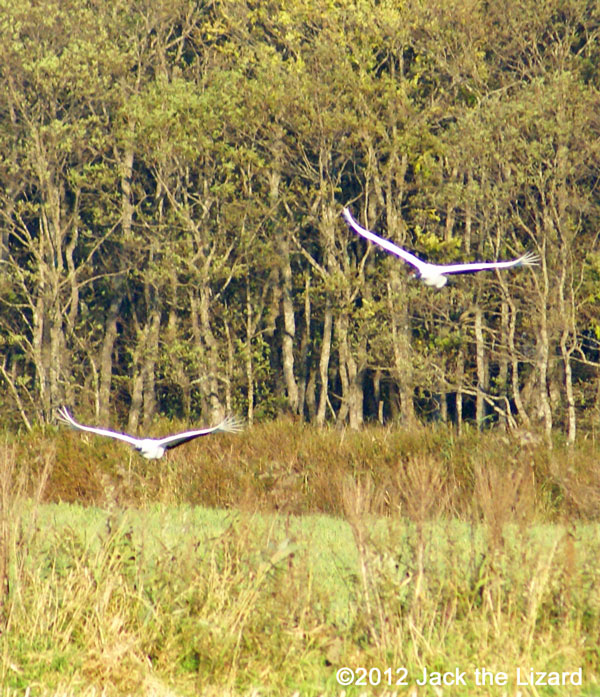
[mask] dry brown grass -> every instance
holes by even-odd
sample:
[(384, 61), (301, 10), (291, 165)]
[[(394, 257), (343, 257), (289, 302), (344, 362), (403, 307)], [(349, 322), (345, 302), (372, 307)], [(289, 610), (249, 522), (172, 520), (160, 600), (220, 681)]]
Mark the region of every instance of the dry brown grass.
[[(501, 646), (510, 665), (541, 664), (544, 646), (566, 661), (567, 648), (592, 671), (597, 663), (584, 647), (600, 626), (595, 604), (596, 569), (585, 551), (577, 523), (597, 519), (600, 488), (594, 449), (585, 442), (571, 448), (519, 442), (493, 432), (480, 434), (467, 428), (461, 437), (445, 426), (402, 428), (368, 427), (359, 432), (318, 429), (292, 420), (259, 425), (241, 434), (202, 439), (173, 451), (160, 461), (149, 463), (119, 443), (52, 428), (17, 439), (7, 435), (0, 451), (2, 471), (0, 478), (0, 620), (5, 638), (14, 636), (25, 617), (32, 617), (35, 634), (45, 638), (42, 649), (17, 639), (21, 659), (60, 684), (61, 662), (78, 660), (76, 687), (65, 684), (65, 694), (86, 694), (88, 684), (111, 687), (106, 694), (167, 694), (172, 680), (186, 693), (248, 695), (249, 686), (241, 676), (272, 670), (275, 683), (304, 662), (322, 676), (317, 664), (409, 664), (415, 672), (435, 664), (440, 651), (459, 660), (474, 661), (468, 642), (477, 642), (477, 661), (485, 662)], [(295, 551), (293, 538), (269, 528), (258, 536), (251, 521), (256, 513), (277, 512), (283, 521), (296, 514), (326, 513), (347, 522), (356, 554), (356, 573), (342, 580), (351, 590), (352, 624), (343, 629), (331, 623), (321, 586)], [(175, 550), (166, 549), (149, 571), (146, 553), (119, 519), (122, 508), (185, 504), (241, 510), (247, 520), (214, 537), (210, 552), (199, 555), (198, 539), (185, 537)], [(75, 530), (62, 530), (54, 555), (72, 560), (65, 567), (29, 566), (45, 539), (35, 521), (41, 502), (66, 501), (100, 505), (109, 516), (98, 549), (87, 549)], [(556, 522), (565, 528), (546, 546), (531, 543), (533, 525)], [(444, 530), (451, 521), (473, 526), (470, 543)], [(1, 677), (18, 683), (12, 667), (18, 664), (5, 653)], [(20, 513), (25, 504), (33, 511), (26, 525)], [(157, 433), (175, 430), (180, 425), (158, 424)]]
[[(600, 481), (594, 449), (585, 441), (570, 448), (557, 445), (550, 451), (542, 444), (522, 443), (497, 432), (478, 432), (467, 428), (461, 436), (445, 426), (384, 427), (370, 426), (359, 432), (319, 429), (300, 422), (286, 419), (258, 425), (238, 435), (222, 434), (193, 442), (168, 453), (161, 461), (147, 461), (120, 443), (63, 429), (38, 432), (10, 441), (30, 494), (43, 465), (39, 453), (56, 452), (43, 500), (119, 506), (186, 502), (210, 507), (281, 512), (291, 514), (316, 513), (345, 516), (344, 488), (348, 478), (372, 483), (371, 513), (388, 516), (405, 515), (414, 520), (446, 515), (467, 520), (485, 520), (491, 529), (509, 520), (595, 520), (600, 510)], [(161, 434), (187, 425), (159, 423), (154, 430)]]
[[(19, 592), (19, 583), (31, 541), (36, 534), (37, 522), (37, 515), (52, 468), (55, 457), (54, 446), (39, 453), (33, 466), (38, 472), (37, 479), (33, 479), (32, 470), (17, 463), (14, 445), (5, 443), (0, 445), (0, 633), (10, 630), (12, 618), (12, 600)], [(27, 526), (23, 524), (21, 513), (25, 505), (32, 510)]]
[[(500, 458), (490, 446), (454, 439), (448, 431), (406, 435), (406, 449), (401, 451), (404, 434), (374, 429), (353, 435), (307, 429), (299, 440), (284, 439), (289, 424), (258, 428), (259, 441), (248, 435), (207, 444), (203, 469), (183, 448), (164, 463), (146, 463), (132, 457), (116, 463), (101, 454), (96, 467), (84, 465), (91, 487), (98, 487), (102, 509), (43, 506), (39, 500), (53, 481), (64, 482), (68, 469), (59, 438), (48, 435), (47, 446), (27, 468), (21, 465), (28, 441), (0, 447), (4, 569), (9, 569), (0, 640), (0, 680), (17, 694), (66, 695), (259, 695), (341, 696), (334, 674), (339, 666), (406, 666), (414, 680), (424, 669), (468, 669), (484, 665), (513, 672), (518, 665), (543, 670), (584, 668), (588, 685), (600, 674), (595, 642), (600, 630), (599, 538), (593, 526), (538, 523), (566, 512), (547, 505), (535, 456), (520, 470), (514, 454)], [(206, 510), (170, 504), (188, 500), (201, 477), (210, 477), (211, 463), (222, 468), (210, 494), (240, 503), (235, 513)], [(319, 510), (325, 499), (340, 518), (292, 516), (289, 509)], [(465, 692), (446, 690), (447, 695), (498, 694), (497, 690), (476, 692), (471, 686)], [(279, 511), (275, 516), (254, 513), (259, 506)], [(136, 511), (123, 508), (129, 499), (144, 504)], [(68, 433), (69, 447), (88, 447)], [(275, 441), (285, 444), (285, 452), (275, 456)], [(346, 694), (387, 694), (369, 689)], [(301, 527), (309, 518), (316, 532)], [(26, 499), (28, 489), (37, 493), (33, 500)], [(330, 458), (336, 467), (323, 472)], [(479, 463), (471, 453), (479, 446)], [(543, 460), (548, 472), (553, 460)]]

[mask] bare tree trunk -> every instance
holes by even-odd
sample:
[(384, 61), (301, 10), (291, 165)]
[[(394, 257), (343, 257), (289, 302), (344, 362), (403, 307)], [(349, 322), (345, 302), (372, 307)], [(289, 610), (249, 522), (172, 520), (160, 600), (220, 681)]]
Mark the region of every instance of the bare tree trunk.
[(127, 430), (134, 435), (137, 431), (143, 402), (143, 374), (138, 361), (134, 356), (133, 371), (133, 375), (131, 379), (131, 401), (129, 410)]
[(517, 309), (513, 299), (509, 293), (508, 288), (504, 279), (500, 276), (500, 283), (503, 290), (504, 299), (508, 308), (508, 316), (507, 345), (508, 355), (511, 367), (511, 379), (512, 397), (514, 401), (520, 422), (529, 430), (531, 427), (531, 422), (521, 395), (521, 390), (519, 364), (519, 358), (516, 347), (515, 340), (517, 321)]
[[(358, 429), (363, 425), (364, 419), (363, 407), (364, 405), (364, 394), (363, 379), (364, 373), (363, 369), (358, 367), (351, 351), (348, 349), (347, 361), (349, 382), (349, 424), (352, 429)], [(360, 360), (361, 365), (364, 365), (364, 361)], [(362, 349), (358, 353), (363, 354)]]
[[(553, 204), (550, 208), (553, 224), (547, 223), (556, 230), (559, 245), (560, 279), (558, 288), (560, 317), (563, 322), (559, 342), (564, 369), (564, 382), (567, 417), (567, 441), (570, 446), (575, 442), (577, 425), (571, 359), (571, 355), (577, 345), (577, 332), (573, 280), (569, 285), (569, 301), (565, 297), (565, 286), (570, 275), (568, 265), (571, 258), (576, 234), (572, 227), (568, 209), (570, 194), (568, 185), (572, 171), (568, 161), (569, 144), (566, 140), (556, 150), (556, 165), (559, 184), (553, 191)], [(561, 107), (559, 121), (563, 123), (570, 118)]]
[(349, 399), (350, 401), (349, 390), (350, 379), (348, 373), (348, 367), (346, 359), (348, 351), (346, 342), (347, 338), (343, 324), (343, 317), (338, 317), (334, 324), (334, 329), (336, 336), (336, 341), (338, 348), (338, 366), (341, 388), (341, 402), (337, 417), (337, 421), (340, 425), (346, 421), (350, 408)]
[[(293, 284), (289, 245), (289, 232), (279, 230), (277, 240), (280, 277), (281, 281), (281, 307), (283, 320), (282, 359), (283, 374), (289, 407), (292, 413), (297, 414), (299, 410), (299, 393), (294, 371), (294, 346), (296, 326), (292, 296), (292, 290)], [(269, 197), (271, 208), (275, 209), (279, 200), (279, 188), (281, 179), (282, 151), (282, 143), (279, 137), (272, 146), (272, 167), (269, 174)]]
[[(453, 230), (455, 221), (456, 201), (448, 201), (446, 205), (445, 241), (449, 242), (452, 240)], [(453, 165), (450, 175), (452, 183), (457, 182), (459, 173), (457, 167)]]
[(133, 373), (131, 380), (131, 401), (128, 420), (128, 429), (134, 433), (138, 428), (143, 407), (143, 425), (147, 426), (155, 411), (155, 399), (154, 376), (158, 352), (158, 338), (160, 330), (160, 312), (158, 308), (152, 308), (142, 327), (135, 319), (137, 344), (133, 353), (132, 367)]
[(330, 358), (333, 320), (333, 314), (331, 308), (331, 303), (328, 297), (325, 308), (324, 317), (323, 334), (319, 364), (320, 390), (316, 421), (318, 426), (323, 426), (325, 422), (326, 411), (328, 398), (328, 375)]
[(548, 276), (548, 270), (545, 256), (543, 254), (541, 268), (542, 284), (538, 283), (539, 303), (539, 321), (537, 334), (536, 357), (537, 384), (538, 390), (537, 398), (538, 402), (538, 412), (542, 423), (546, 441), (550, 444), (553, 424), (553, 420), (548, 391), (548, 370), (550, 351), (550, 344), (548, 330), (548, 304), (550, 292), (550, 286)]
[[(465, 252), (468, 256), (471, 251), (472, 228), (473, 216), (473, 212), (472, 205), (468, 196), (467, 195), (465, 202), (465, 215), (464, 226), (463, 241)], [(468, 189), (472, 180), (472, 174), (470, 170), (467, 174), (467, 187)]]
[(447, 396), (447, 392), (442, 390), (440, 393), (440, 418), (443, 423), (446, 424), (448, 423), (448, 409)]
[(559, 307), (563, 325), (559, 341), (564, 370), (565, 393), (567, 410), (567, 441), (570, 445), (574, 443), (576, 436), (576, 415), (572, 376), (571, 355), (575, 347), (575, 341), (568, 342), (572, 332), (575, 337), (574, 323), (572, 319), (573, 312), (571, 303), (569, 308), (565, 299), (565, 287), (567, 276), (567, 270), (566, 266), (567, 262), (566, 255), (563, 255), (561, 262), (561, 273), (558, 290), (559, 290)]
[[(63, 358), (66, 354), (65, 347), (65, 338), (63, 330), (63, 324), (60, 309), (57, 305), (59, 300), (57, 295), (51, 306), (49, 314), (50, 319), (49, 366), (50, 400), (50, 404), (54, 408), (62, 401), (60, 393), (59, 383), (62, 372), (62, 366)], [(47, 414), (47, 419), (52, 416), (51, 409)]]
[[(312, 383), (310, 383), (310, 375), (309, 354), (311, 323), (310, 275), (306, 274), (305, 282), (304, 301), (304, 328), (301, 341), (300, 350), (300, 372), (298, 384), (298, 413), (303, 415), (305, 403), (309, 411), (309, 418), (311, 421), (316, 412), (315, 407), (314, 378), (314, 373)], [(309, 384), (311, 384), (311, 391), (309, 391)]]
[(576, 434), (576, 415), (572, 376), (572, 369), (570, 360), (571, 356), (571, 351), (567, 346), (567, 341), (569, 334), (568, 330), (563, 330), (560, 341), (561, 355), (563, 359), (565, 376), (565, 393), (567, 405), (567, 441), (570, 445), (575, 442)]
[(393, 274), (392, 281), (387, 283), (387, 301), (391, 327), (395, 370), (397, 376), (401, 415), (402, 421), (406, 424), (411, 424), (415, 422), (414, 400), (413, 402), (414, 384), (410, 343), (410, 330), (408, 313), (406, 303), (393, 301), (400, 294), (395, 291), (399, 283), (396, 273)]
[(308, 421), (312, 422), (316, 420), (317, 412), (316, 389), (316, 381), (317, 371), (315, 367), (311, 367), (309, 370), (304, 399)]
[(507, 417), (510, 416), (510, 410), (507, 393), (508, 389), (509, 362), (508, 359), (508, 335), (509, 331), (508, 326), (509, 319), (508, 312), (508, 305), (504, 299), (501, 304), (500, 349), (498, 383), (506, 398), (507, 411), (506, 415), (501, 414), (499, 420), (499, 425), (505, 431), (507, 427)]
[(113, 366), (112, 357), (117, 335), (117, 322), (122, 299), (120, 290), (112, 298), (107, 315), (103, 337), (100, 352), (100, 366), (99, 389), (97, 411), (97, 417), (100, 423), (104, 424), (108, 423), (110, 407), (110, 397), (112, 381), (112, 374)]
[(234, 353), (233, 342), (231, 337), (231, 333), (228, 322), (225, 319), (224, 325), (227, 341), (227, 361), (225, 387), (225, 406), (228, 413), (231, 413), (232, 407), (232, 388), (235, 371), (234, 366)]
[(223, 406), (219, 397), (219, 346), (211, 326), (210, 309), (210, 289), (207, 283), (201, 283), (198, 294), (194, 288), (189, 294), (192, 333), (196, 346), (201, 347), (205, 360), (200, 369), (204, 372), (199, 381), (202, 397), (202, 403), (207, 405), (209, 412), (209, 419), (211, 423), (218, 423), (224, 416)]
[[(394, 356), (394, 369), (397, 379), (400, 407), (400, 417), (403, 423), (409, 425), (415, 422), (414, 397), (414, 376), (411, 343), (411, 333), (409, 309), (405, 301), (406, 295), (406, 286), (400, 275), (399, 266), (395, 265), (391, 273), (391, 280), (387, 285), (387, 301), (391, 327)], [(392, 150), (390, 157), (395, 164), (386, 168), (383, 187), (376, 176), (375, 181), (380, 205), (384, 205), (383, 188), (385, 189), (386, 216), (388, 229), (403, 236), (406, 229), (400, 214), (400, 206), (403, 198), (408, 166), (408, 157), (405, 153), (398, 155), (396, 144), (398, 142), (396, 125), (393, 129)]]
[(152, 310), (149, 320), (149, 328), (147, 334), (147, 341), (144, 353), (144, 358), (142, 371), (144, 387), (143, 412), (143, 422), (144, 428), (147, 428), (156, 412), (156, 395), (155, 374), (158, 357), (159, 347), (160, 325), (160, 310), (155, 307)]
[(384, 403), (381, 394), (381, 381), (382, 373), (380, 369), (376, 369), (373, 376), (373, 383), (374, 399), (377, 411), (377, 418), (379, 423), (383, 425), (383, 413)]
[(456, 370), (457, 376), (456, 405), (455, 403), (456, 413), (457, 430), (459, 437), (462, 433), (463, 415), (463, 391), (462, 389), (465, 369), (464, 366), (465, 360), (464, 349), (462, 346), (459, 350), (457, 358), (457, 366)]
[[(123, 298), (123, 282), (119, 280), (111, 284), (112, 296), (106, 318), (104, 332), (100, 350), (100, 371), (97, 416), (100, 423), (106, 424), (109, 420), (112, 380), (113, 364), (112, 360), (114, 348), (118, 333), (117, 324), (120, 309)], [(133, 171), (134, 155), (133, 149), (130, 145), (121, 159), (115, 148), (115, 156), (121, 160), (121, 223), (122, 239), (127, 240), (131, 235), (133, 215), (133, 209), (131, 179)]]
[(282, 352), (283, 372), (289, 406), (292, 413), (297, 414), (299, 406), (299, 393), (294, 371), (294, 344), (296, 327), (292, 297), (292, 274), (289, 250), (289, 240), (281, 238), (279, 246), (281, 265), (280, 269), (282, 278), (281, 293), (282, 312), (284, 327), (282, 342)]
[(203, 284), (200, 289), (200, 294), (199, 313), (202, 338), (205, 344), (207, 353), (208, 365), (207, 385), (208, 401), (210, 413), (210, 422), (215, 424), (222, 420), (224, 415), (223, 406), (219, 397), (219, 386), (218, 382), (219, 368), (219, 349), (218, 342), (212, 330), (210, 318), (210, 290), (207, 284)]
[(252, 305), (250, 297), (249, 285), (247, 282), (246, 291), (247, 289), (246, 306), (246, 347), (245, 362), (246, 370), (247, 392), (248, 403), (247, 410), (247, 416), (248, 424), (252, 426), (254, 413), (254, 371), (252, 357), (253, 324), (252, 317)]
[(541, 308), (540, 315), (541, 313), (537, 346), (536, 365), (538, 377), (538, 399), (539, 411), (543, 426), (546, 439), (550, 441), (553, 423), (551, 410), (548, 393), (548, 376), (549, 342), (547, 324), (547, 314), (545, 308)]
[(476, 345), (476, 374), (477, 378), (476, 399), (476, 419), (477, 427), (481, 430), (484, 425), (486, 414), (484, 395), (487, 390), (488, 376), (488, 368), (485, 350), (483, 330), (483, 314), (480, 306), (476, 304), (475, 311), (475, 319), (474, 326)]
[(336, 322), (336, 336), (338, 345), (340, 378), (342, 387), (342, 403), (338, 415), (338, 422), (343, 423), (348, 417), (350, 428), (357, 429), (363, 424), (363, 399), (362, 370), (358, 369), (356, 361), (350, 349), (349, 344), (348, 330), (349, 318), (346, 310), (342, 307), (342, 313)]
[(40, 403), (42, 416), (47, 419), (51, 416), (53, 407), (61, 401), (59, 386), (62, 358), (65, 353), (62, 314), (60, 304), (60, 283), (64, 272), (63, 249), (64, 233), (61, 226), (62, 189), (55, 183), (55, 173), (48, 159), (45, 147), (36, 131), (33, 138), (36, 149), (35, 163), (42, 201), (39, 218), (39, 231), (36, 243), (38, 249), (32, 250), (37, 261), (38, 286), (35, 292), (36, 297), (30, 304), (35, 307), (33, 314), (34, 329), (33, 334), (34, 357), (40, 390)]

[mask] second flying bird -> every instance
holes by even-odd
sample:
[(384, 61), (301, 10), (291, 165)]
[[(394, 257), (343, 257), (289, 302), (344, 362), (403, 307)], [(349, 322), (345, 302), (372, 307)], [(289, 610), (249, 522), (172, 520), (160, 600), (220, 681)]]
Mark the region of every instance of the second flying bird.
[(515, 260), (495, 262), (479, 262), (445, 265), (431, 264), (422, 260), (387, 240), (360, 226), (353, 218), (348, 208), (344, 208), (343, 216), (349, 226), (358, 234), (404, 260), (415, 268), (415, 276), (428, 286), (438, 288), (442, 288), (447, 282), (447, 275), (470, 273), (486, 270), (536, 265), (539, 261), (539, 257), (536, 253), (528, 252)]

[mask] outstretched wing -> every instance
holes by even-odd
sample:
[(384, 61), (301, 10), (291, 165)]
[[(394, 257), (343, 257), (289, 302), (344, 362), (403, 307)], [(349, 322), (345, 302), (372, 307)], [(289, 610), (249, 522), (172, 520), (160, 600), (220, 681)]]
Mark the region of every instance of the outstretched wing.
[(479, 262), (442, 266), (438, 265), (437, 267), (442, 274), (455, 274), (476, 272), (484, 270), (508, 268), (520, 266), (528, 266), (537, 265), (540, 259), (538, 255), (532, 252), (528, 252), (517, 259), (508, 261), (498, 262)]
[(415, 267), (421, 272), (430, 265), (428, 263), (421, 260), (414, 255), (402, 249), (390, 241), (380, 237), (359, 225), (352, 216), (348, 208), (344, 208), (343, 213), (344, 218), (350, 227), (361, 236), (378, 245), (387, 251), (394, 254)]
[(218, 432), (238, 432), (243, 430), (244, 425), (242, 420), (235, 416), (228, 416), (220, 423), (213, 427), (204, 429), (185, 432), (166, 437), (155, 442), (166, 449), (171, 449), (196, 438)]
[(106, 429), (99, 428), (83, 425), (74, 420), (67, 408), (63, 406), (58, 410), (57, 417), (59, 421), (76, 429), (121, 440), (135, 446), (139, 445), (140, 440), (128, 435)]

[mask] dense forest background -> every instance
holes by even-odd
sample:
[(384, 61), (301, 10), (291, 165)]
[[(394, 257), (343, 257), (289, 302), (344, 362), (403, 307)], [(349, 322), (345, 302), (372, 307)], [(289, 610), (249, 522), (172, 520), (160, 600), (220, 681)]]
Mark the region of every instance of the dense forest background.
[[(121, 423), (133, 432), (160, 414), (196, 422), (213, 422), (231, 409), (254, 421), (289, 412), (317, 424), (335, 422), (357, 428), (365, 421), (466, 420), (575, 439), (577, 427), (592, 430), (600, 417), (600, 249), (598, 244), (600, 137), (600, 6), (590, 0), (405, 0), (216, 0), (210, 3), (181, 0), (2, 0), (0, 18), (0, 400), (6, 424), (49, 422), (61, 403), (97, 423)], [(407, 267), (350, 233), (339, 214), (346, 204), (363, 225), (432, 261), (509, 259), (530, 249), (541, 255), (540, 267), (454, 278), (439, 292), (409, 280)]]

